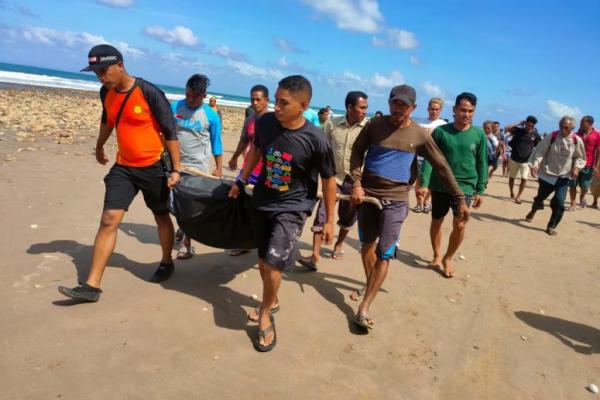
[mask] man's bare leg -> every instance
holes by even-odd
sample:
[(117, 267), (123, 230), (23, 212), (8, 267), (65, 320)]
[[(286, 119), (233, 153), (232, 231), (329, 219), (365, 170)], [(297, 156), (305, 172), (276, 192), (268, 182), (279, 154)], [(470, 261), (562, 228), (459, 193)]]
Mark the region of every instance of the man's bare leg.
[(520, 182), (518, 193), (514, 200), (516, 202), (514, 203), (520, 204), (521, 202), (521, 196), (526, 186), (527, 180), (525, 179), (521, 179)]
[(349, 230), (347, 229), (340, 228), (338, 235), (338, 238), (334, 245), (334, 254), (338, 254), (338, 259), (342, 253), (343, 249), (343, 243), (349, 232)]
[(443, 268), (444, 273), (446, 277), (453, 277), (455, 270), (454, 265), (453, 258), (464, 238), (466, 225), (465, 223), (460, 221), (458, 218), (453, 218), (453, 229), (449, 238), (448, 249), (442, 260)]
[(315, 266), (320, 260), (320, 253), (322, 241), (322, 232), (313, 232), (312, 250), (312, 254), (308, 256), (300, 257), (300, 260), (307, 263), (314, 263)]
[[(368, 283), (368, 280), (370, 275), (377, 260), (376, 253), (375, 255), (376, 242), (371, 242), (373, 243), (362, 244), (361, 249), (361, 257), (366, 278), (365, 283), (365, 287)], [(351, 300), (358, 301), (361, 297), (362, 294), (359, 292), (362, 290), (364, 293), (364, 289), (359, 289), (359, 290), (351, 293), (350, 296)]]
[(103, 210), (99, 228), (95, 238), (92, 256), (92, 262), (86, 283), (95, 288), (100, 288), (101, 284), (101, 280), (109, 258), (113, 252), (116, 244), (117, 232), (119, 226), (125, 214), (125, 210)]
[(380, 259), (375, 256), (374, 246), (372, 252), (376, 259), (368, 279), (364, 297), (362, 302), (359, 306), (357, 315), (366, 317), (368, 325), (373, 325), (373, 321), (369, 316), (370, 307), (382, 285), (382, 284), (387, 276), (389, 269), (389, 261)]
[(575, 209), (576, 205), (577, 188), (576, 187), (574, 188), (570, 187), (572, 188), (569, 188), (570, 204), (570, 209)]
[(509, 177), (508, 183), (509, 181), (510, 198), (513, 199), (515, 198), (514, 191), (514, 184), (515, 178), (511, 178)]
[[(277, 294), (280, 286), (282, 274), (281, 270), (269, 264), (263, 262), (264, 269), (263, 290), (263, 296), (261, 305), (259, 309), (259, 330), (266, 330), (271, 324), (270, 318), (271, 314), (271, 310), (277, 298)], [(259, 337), (259, 344), (263, 346), (267, 346), (272, 343), (275, 336), (274, 330), (265, 337)]]
[(162, 256), (161, 263), (169, 264), (172, 263), (172, 254), (174, 238), (174, 227), (171, 219), (169, 213), (161, 215), (154, 215), (157, 226), (159, 239), (162, 251)]
[[(252, 309), (248, 315), (248, 319), (253, 322), (258, 322), (259, 320), (259, 309), (255, 308), (253, 309)], [(264, 260), (259, 258), (258, 263), (259, 273), (264, 284), (265, 276), (265, 264)], [(276, 297), (274, 305), (273, 303), (273, 308), (278, 307), (279, 305), (278, 299)]]
[(423, 201), (423, 203), (426, 207), (426, 205), (430, 203), (429, 202), (431, 196), (431, 192), (429, 189), (426, 193), (425, 197)]
[(442, 252), (441, 248), (442, 238), (442, 227), (444, 218), (438, 219), (432, 218), (430, 226), (430, 236), (433, 253), (433, 258), (430, 264), (430, 268), (435, 269), (441, 271), (443, 266), (442, 261)]
[(424, 198), (421, 194), (420, 190), (421, 184), (420, 179), (417, 179), (415, 183), (415, 191), (416, 203), (416, 207), (423, 207), (425, 203), (424, 202)]
[(580, 191), (580, 206), (584, 207), (586, 205), (585, 202), (585, 196), (587, 195), (588, 189), (584, 188), (581, 188)]

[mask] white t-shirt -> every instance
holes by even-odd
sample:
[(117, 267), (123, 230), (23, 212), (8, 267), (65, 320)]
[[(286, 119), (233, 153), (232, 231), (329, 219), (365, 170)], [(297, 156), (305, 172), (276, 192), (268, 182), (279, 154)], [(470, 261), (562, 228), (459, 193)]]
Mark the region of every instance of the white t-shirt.
[(417, 118), (414, 120), (418, 123), (424, 128), (431, 134), (436, 127), (447, 124), (446, 120), (441, 119), (437, 119), (433, 121), (431, 121), (428, 119), (423, 119)]

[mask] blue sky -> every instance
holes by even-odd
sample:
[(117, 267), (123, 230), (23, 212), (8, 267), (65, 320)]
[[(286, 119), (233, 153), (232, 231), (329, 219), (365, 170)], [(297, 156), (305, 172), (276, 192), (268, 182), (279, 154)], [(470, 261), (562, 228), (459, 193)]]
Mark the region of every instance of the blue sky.
[[(417, 89), (419, 107), (414, 115), (424, 117), (427, 100), (433, 95), (451, 100), (461, 91), (470, 91), (478, 95), (477, 124), (490, 117), (506, 125), (532, 114), (539, 118), (541, 131), (555, 129), (558, 119), (566, 113), (577, 117), (590, 113), (600, 120), (600, 103), (596, 99), (600, 84), (598, 44), (600, 40), (600, 0), (574, 1), (479, 1), (307, 0), (205, 1), (84, 0), (72, 1), (0, 0), (0, 61), (75, 71), (85, 66), (88, 49), (95, 44), (108, 42), (123, 50), (128, 71), (160, 84), (183, 86), (191, 73), (206, 73), (212, 80), (211, 91), (245, 96), (253, 84), (262, 83), (274, 90), (279, 78), (299, 72), (310, 79), (314, 87), (313, 105), (343, 108), (344, 95), (350, 90), (363, 90), (369, 95), (370, 111), (387, 110), (386, 96), (393, 85), (407, 82)], [(448, 103), (442, 115), (451, 119), (451, 107)]]

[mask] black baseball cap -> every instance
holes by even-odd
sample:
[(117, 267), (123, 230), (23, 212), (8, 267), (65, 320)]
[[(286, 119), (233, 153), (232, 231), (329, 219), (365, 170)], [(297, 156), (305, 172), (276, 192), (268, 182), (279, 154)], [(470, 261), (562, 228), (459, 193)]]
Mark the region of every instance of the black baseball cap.
[(412, 86), (406, 85), (400, 85), (393, 87), (391, 91), (389, 96), (389, 100), (400, 100), (408, 105), (415, 105), (416, 101), (416, 92)]
[(88, 54), (88, 61), (89, 65), (80, 71), (96, 71), (116, 63), (123, 61), (123, 57), (121, 53), (114, 47), (110, 45), (106, 44), (102, 44), (93, 47)]

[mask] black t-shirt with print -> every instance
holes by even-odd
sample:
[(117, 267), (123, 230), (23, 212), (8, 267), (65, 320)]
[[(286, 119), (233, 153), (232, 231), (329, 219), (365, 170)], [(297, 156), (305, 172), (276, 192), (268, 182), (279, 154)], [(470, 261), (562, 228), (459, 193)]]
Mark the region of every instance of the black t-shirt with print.
[(276, 118), (274, 113), (267, 113), (256, 121), (255, 132), (255, 145), (261, 149), (263, 165), (258, 181), (253, 192), (253, 201), (257, 209), (265, 211), (298, 211), (311, 212), (316, 202), (319, 174), (326, 179), (335, 176), (335, 166), (333, 153), (330, 143), (320, 129), (307, 122), (299, 129), (291, 130), (284, 128)]
[(534, 148), (541, 140), (536, 128), (528, 133), (524, 128), (516, 127), (511, 129), (512, 137), (508, 145), (512, 148), (511, 159), (517, 162), (522, 163), (527, 162)]

